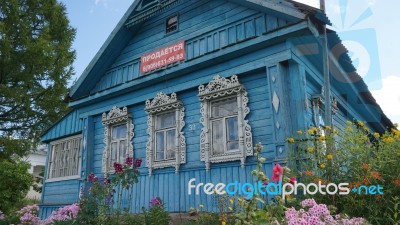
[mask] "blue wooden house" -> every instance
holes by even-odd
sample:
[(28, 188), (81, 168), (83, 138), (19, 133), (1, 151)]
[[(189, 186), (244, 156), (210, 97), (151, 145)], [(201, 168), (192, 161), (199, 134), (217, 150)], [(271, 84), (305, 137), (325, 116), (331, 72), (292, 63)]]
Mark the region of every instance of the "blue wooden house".
[[(234, 181), (252, 181), (251, 171), (255, 168), (254, 143), (262, 142), (264, 148), (263, 155), (267, 159), (264, 166), (269, 176), (273, 165), (284, 160), (288, 156), (286, 138), (300, 129), (331, 124), (338, 129), (343, 129), (347, 120), (365, 121), (371, 130), (381, 132), (392, 125), (372, 96), (363, 80), (357, 75), (345, 48), (335, 31), (328, 30), (328, 49), (334, 49), (344, 54), (334, 54), (329, 50), (330, 84), (331, 100), (324, 99), (323, 48), (320, 37), (322, 28), (330, 22), (321, 10), (287, 0), (135, 0), (105, 43), (69, 92), (68, 100), (71, 111), (42, 135), (42, 142), (49, 144), (47, 163), (40, 214), (43, 218), (59, 207), (77, 202), (90, 171), (100, 177), (113, 172), (112, 162), (123, 162), (126, 155), (142, 159), (139, 182), (135, 187), (133, 201), (123, 203), (132, 205), (132, 212), (138, 212), (154, 197), (162, 197), (169, 212), (185, 212), (201, 204), (210, 209), (214, 204), (210, 195), (188, 195), (188, 181), (194, 177), (198, 183), (228, 183)], [(332, 121), (324, 121), (325, 102), (331, 102)]]

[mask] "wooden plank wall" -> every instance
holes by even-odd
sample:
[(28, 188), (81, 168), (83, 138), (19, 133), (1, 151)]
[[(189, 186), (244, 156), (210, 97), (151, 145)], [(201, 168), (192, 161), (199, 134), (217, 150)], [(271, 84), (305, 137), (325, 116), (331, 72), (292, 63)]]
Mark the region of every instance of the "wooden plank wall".
[[(186, 40), (186, 60), (189, 61), (251, 39), (282, 26), (286, 25), (288, 21), (262, 13), (225, 1), (217, 1), (204, 0), (200, 1), (188, 1), (172, 9), (168, 10), (160, 15), (145, 22), (132, 40), (126, 47), (110, 69), (106, 73), (98, 83), (92, 93), (110, 88), (137, 78), (142, 75), (140, 72), (140, 57), (144, 54), (175, 42), (182, 40)], [(175, 14), (179, 15), (179, 31), (171, 34), (165, 34), (164, 24), (166, 19), (170, 16)]]
[[(198, 92), (197, 87), (177, 92), (178, 97), (185, 107), (185, 119), (186, 125), (183, 130), (185, 134), (187, 145), (187, 163), (181, 166), (181, 171), (176, 175), (173, 168), (157, 169), (151, 177), (147, 176), (148, 171), (145, 167), (146, 147), (148, 136), (146, 132), (147, 128), (147, 115), (144, 110), (144, 102), (134, 105), (128, 106), (128, 111), (132, 113), (135, 135), (133, 139), (135, 158), (143, 158), (143, 164), (140, 170), (141, 175), (139, 184), (135, 186), (134, 193), (136, 197), (133, 203), (135, 212), (139, 212), (142, 206), (147, 206), (152, 197), (160, 197), (166, 202), (169, 211), (186, 211), (191, 207), (195, 207), (202, 203), (212, 208), (212, 203), (211, 196), (188, 196), (187, 191), (187, 182), (192, 178), (196, 178), (198, 182), (231, 182), (235, 180), (250, 182), (252, 178), (250, 171), (254, 168), (254, 160), (252, 157), (248, 159), (249, 165), (245, 168), (240, 168), (240, 162), (232, 162), (213, 164), (210, 172), (206, 172), (204, 163), (200, 161), (199, 144), (201, 125), (199, 122), (200, 116), (200, 103), (197, 96)], [(239, 81), (247, 88), (249, 100), (250, 113), (246, 119), (248, 119), (252, 128), (254, 143), (261, 142), (265, 145), (265, 150), (264, 155), (270, 160), (264, 166), (271, 167), (272, 160), (276, 159), (273, 145), (272, 124), (272, 119), (269, 98), (270, 95), (268, 81), (265, 70), (255, 71), (255, 72), (239, 76)], [(94, 161), (92, 171), (99, 176), (102, 176), (102, 156), (104, 148), (104, 127), (101, 122), (101, 115), (96, 115), (93, 119), (95, 129), (94, 132)], [(125, 200), (127, 200), (128, 193), (125, 193)]]

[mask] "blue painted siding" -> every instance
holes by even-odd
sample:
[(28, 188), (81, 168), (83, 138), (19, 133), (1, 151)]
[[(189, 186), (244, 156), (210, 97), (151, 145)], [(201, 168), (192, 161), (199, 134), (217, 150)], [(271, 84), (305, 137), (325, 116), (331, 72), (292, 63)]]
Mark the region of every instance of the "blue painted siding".
[(44, 184), (43, 195), (43, 202), (47, 204), (64, 204), (68, 203), (71, 204), (77, 202), (79, 199), (79, 180), (64, 180), (66, 181), (47, 182)]
[[(94, 93), (129, 81), (140, 77), (140, 57), (149, 51), (153, 51), (161, 46), (165, 46), (181, 40), (186, 40), (186, 61), (201, 57), (207, 54), (215, 52), (261, 35), (266, 32), (272, 31), (279, 27), (286, 25), (288, 21), (272, 16), (242, 7), (235, 4), (224, 1), (204, 1), (189, 1), (173, 9), (167, 11), (156, 17), (151, 19), (143, 24), (137, 34), (123, 51), (114, 64), (105, 74), (92, 91)], [(167, 17), (179, 12), (179, 31), (170, 35), (165, 35), (164, 25)]]
[(83, 120), (80, 118), (78, 110), (73, 110), (65, 116), (58, 122), (51, 127), (51, 128), (47, 130), (46, 134), (42, 137), (42, 141), (45, 142), (49, 142), (56, 139), (61, 139), (59, 138), (70, 136), (74, 134), (78, 133), (82, 131), (83, 124)]
[[(200, 182), (231, 182), (238, 178), (242, 182), (248, 182), (252, 180), (249, 170), (254, 167), (254, 162), (251, 158), (248, 160), (249, 166), (243, 169), (239, 167), (240, 162), (235, 162), (212, 164), (210, 172), (206, 172), (204, 163), (200, 162), (199, 143), (200, 131), (202, 126), (199, 122), (200, 116), (200, 103), (197, 96), (198, 92), (197, 88), (191, 88), (177, 93), (178, 97), (182, 102), (185, 108), (185, 119), (186, 125), (184, 129), (187, 145), (187, 163), (182, 166), (179, 173), (175, 174), (173, 168), (157, 169), (151, 177), (147, 176), (148, 171), (142, 164), (140, 181), (133, 191), (135, 197), (133, 204), (134, 212), (139, 212), (142, 206), (147, 206), (151, 198), (160, 197), (167, 203), (168, 210), (173, 212), (182, 211), (186, 211), (191, 207), (195, 207), (201, 204), (208, 204), (209, 207), (213, 207), (211, 197), (203, 195), (199, 196), (187, 196), (187, 183), (191, 178), (195, 178)], [(264, 143), (267, 149), (273, 149), (272, 126), (272, 121), (271, 110), (268, 98), (269, 94), (268, 81), (265, 70), (261, 70), (248, 74), (239, 76), (240, 82), (247, 88), (249, 100), (250, 113), (247, 119), (249, 120), (252, 127), (254, 142), (260, 142)], [(135, 157), (145, 159), (146, 155), (146, 144), (148, 137), (146, 132), (147, 128), (147, 115), (144, 110), (144, 101), (133, 105), (128, 105), (128, 111), (132, 113), (133, 122), (135, 126), (134, 131), (135, 135), (133, 139), (134, 151)], [(92, 171), (101, 177), (102, 157), (104, 146), (103, 140), (104, 136), (104, 128), (101, 121), (101, 115), (93, 116), (94, 126), (94, 161)], [(266, 150), (264, 155), (271, 159), (275, 158), (275, 152)], [(170, 83), (176, 83), (173, 79)], [(153, 91), (152, 96), (157, 94)], [(230, 176), (233, 174), (238, 174), (235, 176)], [(128, 196), (128, 193), (123, 194)]]

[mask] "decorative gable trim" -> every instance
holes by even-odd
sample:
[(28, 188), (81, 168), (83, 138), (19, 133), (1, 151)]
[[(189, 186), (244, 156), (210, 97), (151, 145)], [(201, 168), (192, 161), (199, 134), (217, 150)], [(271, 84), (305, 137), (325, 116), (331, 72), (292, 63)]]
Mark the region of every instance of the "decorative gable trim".
[[(237, 76), (233, 75), (230, 79), (221, 77), (217, 74), (213, 80), (209, 82), (206, 86), (202, 85), (199, 86), (199, 96), (201, 103), (201, 107), (200, 111), (201, 115), (200, 122), (203, 126), (200, 137), (200, 159), (205, 162), (206, 170), (210, 170), (210, 163), (215, 163), (240, 160), (243, 168), (247, 156), (253, 156), (252, 133), (251, 128), (248, 122), (245, 118), (249, 114), (250, 110), (247, 105), (249, 100), (246, 89), (240, 84)], [(212, 155), (210, 148), (211, 148), (211, 136), (210, 132), (211, 126), (209, 121), (210, 113), (210, 100), (213, 100), (226, 97), (227, 96), (237, 96), (238, 108), (239, 147), (239, 152), (222, 154), (216, 155)]]
[(129, 28), (137, 24), (145, 21), (155, 16), (176, 5), (183, 0), (155, 0), (151, 3), (149, 3), (149, 6), (142, 6), (142, 0), (137, 9), (136, 10), (137, 13), (127, 21), (125, 25)]

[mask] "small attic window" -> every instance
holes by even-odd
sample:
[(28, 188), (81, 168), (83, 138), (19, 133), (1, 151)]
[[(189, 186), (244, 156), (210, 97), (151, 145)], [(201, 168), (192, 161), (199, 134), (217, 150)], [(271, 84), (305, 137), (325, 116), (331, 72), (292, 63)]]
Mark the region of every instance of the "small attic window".
[(178, 30), (178, 17), (176, 14), (175, 16), (168, 18), (166, 22), (166, 33), (170, 33), (175, 31)]

